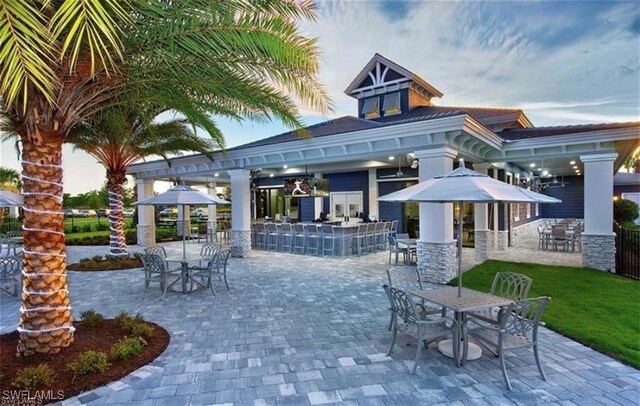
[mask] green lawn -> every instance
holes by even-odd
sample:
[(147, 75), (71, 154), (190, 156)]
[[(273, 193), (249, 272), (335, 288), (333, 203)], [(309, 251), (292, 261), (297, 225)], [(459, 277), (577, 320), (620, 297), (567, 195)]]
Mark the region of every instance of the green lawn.
[[(543, 320), (548, 328), (640, 369), (640, 282), (612, 274), (590, 269), (495, 261), (491, 260), (479, 265), (464, 274), (463, 286), (489, 293), (495, 272), (507, 271), (525, 274), (533, 279), (533, 284), (528, 297), (548, 296), (552, 298), (543, 316)], [(450, 284), (456, 284), (456, 278)]]

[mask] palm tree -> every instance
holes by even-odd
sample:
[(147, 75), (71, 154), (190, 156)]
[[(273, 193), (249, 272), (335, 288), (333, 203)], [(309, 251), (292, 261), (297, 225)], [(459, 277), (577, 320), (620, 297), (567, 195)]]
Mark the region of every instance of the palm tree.
[(98, 160), (106, 169), (108, 197), (109, 195), (110, 256), (128, 256), (125, 234), (123, 208), (124, 185), (126, 181), (126, 170), (130, 164), (150, 156), (161, 156), (166, 159), (168, 154), (179, 154), (183, 151), (192, 151), (209, 154), (214, 147), (213, 143), (194, 134), (186, 120), (176, 119), (161, 123), (155, 123), (149, 118), (138, 117), (135, 112), (122, 109), (109, 109), (96, 114), (87, 122), (75, 126), (70, 133), (69, 141), (74, 144), (74, 149), (82, 149)]
[(19, 191), (22, 186), (20, 175), (16, 170), (10, 168), (4, 167), (0, 167), (0, 189), (14, 191)]
[(298, 19), (314, 19), (314, 5), (309, 1), (273, 0), (268, 1), (152, 0), (0, 0), (0, 110), (19, 137), (22, 147), (24, 210), (24, 267), (25, 277), (18, 353), (28, 355), (35, 352), (54, 353), (73, 342), (73, 329), (67, 285), (62, 207), (62, 145), (75, 125), (87, 120), (101, 109), (124, 107), (134, 111), (147, 104), (180, 111), (193, 125), (200, 126), (211, 135), (221, 137), (220, 130), (209, 120), (209, 113), (241, 120), (245, 118), (268, 120), (276, 118), (293, 127), (302, 127), (295, 100), (299, 100), (324, 113), (328, 110), (328, 99), (318, 80), (318, 51), (315, 40), (302, 36), (297, 25)]

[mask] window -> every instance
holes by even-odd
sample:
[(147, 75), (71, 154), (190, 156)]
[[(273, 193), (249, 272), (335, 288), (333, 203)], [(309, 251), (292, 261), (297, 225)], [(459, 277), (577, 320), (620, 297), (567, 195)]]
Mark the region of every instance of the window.
[(383, 110), (385, 115), (392, 115), (401, 113), (400, 102), (400, 95), (399, 91), (394, 93), (388, 94), (384, 96)]
[(376, 97), (365, 99), (363, 105), (361, 113), (367, 118), (374, 118), (380, 116), (379, 109), (379, 99), (380, 98)]

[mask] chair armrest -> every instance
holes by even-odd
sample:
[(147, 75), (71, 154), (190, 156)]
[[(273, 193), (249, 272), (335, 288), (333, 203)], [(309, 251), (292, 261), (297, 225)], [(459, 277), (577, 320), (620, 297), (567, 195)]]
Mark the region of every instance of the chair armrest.
[(474, 324), (479, 328), (480, 328), (497, 332), (499, 332), (502, 330), (493, 323), (488, 324), (484, 323), (480, 323), (472, 318), (468, 318), (470, 319), (467, 319), (467, 324), (472, 323), (470, 324)]
[(448, 316), (444, 316), (437, 319), (431, 320), (419, 320), (415, 322), (419, 325), (428, 325), (441, 324), (444, 322), (449, 321), (453, 323), (453, 326), (457, 324), (456, 320)]

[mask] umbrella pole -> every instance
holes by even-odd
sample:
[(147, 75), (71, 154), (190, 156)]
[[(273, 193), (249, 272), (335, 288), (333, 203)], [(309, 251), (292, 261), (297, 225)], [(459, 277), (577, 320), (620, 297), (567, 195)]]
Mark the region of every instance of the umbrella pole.
[(463, 203), (459, 201), (458, 206), (459, 211), (458, 216), (458, 242), (457, 240), (458, 246), (458, 297), (461, 297), (462, 279), (462, 237), (463, 227), (462, 223), (463, 217)]
[(183, 237), (183, 261), (187, 260), (186, 259), (186, 233), (185, 226), (187, 223), (185, 219), (185, 205), (183, 205), (182, 208), (183, 208), (182, 213), (183, 211), (183, 225), (182, 223), (183, 231), (182, 229)]

